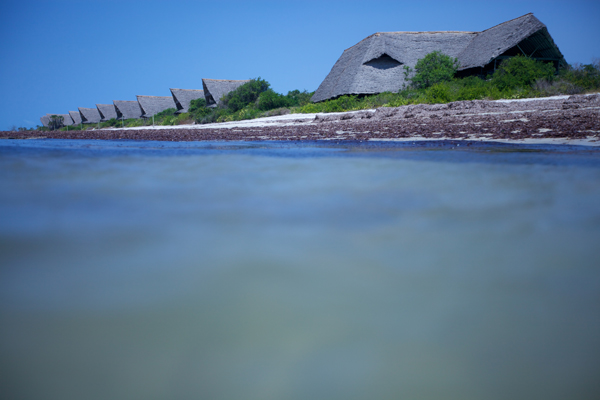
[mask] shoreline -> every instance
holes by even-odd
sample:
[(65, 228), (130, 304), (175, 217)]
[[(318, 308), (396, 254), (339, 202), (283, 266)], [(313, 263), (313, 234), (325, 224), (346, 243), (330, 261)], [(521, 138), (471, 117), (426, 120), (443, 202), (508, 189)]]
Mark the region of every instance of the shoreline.
[(0, 139), (32, 139), (37, 138), (76, 139), (186, 141), (284, 141), (288, 140), (301, 141), (329, 140), (346, 141), (403, 141), (448, 140), (483, 141), (520, 144), (564, 144), (600, 146), (600, 94), (489, 101), (483, 100), (465, 101), (442, 104), (423, 104), (326, 114), (292, 114), (248, 120), (199, 125), (191, 125), (96, 129), (83, 131), (42, 131), (0, 132)]

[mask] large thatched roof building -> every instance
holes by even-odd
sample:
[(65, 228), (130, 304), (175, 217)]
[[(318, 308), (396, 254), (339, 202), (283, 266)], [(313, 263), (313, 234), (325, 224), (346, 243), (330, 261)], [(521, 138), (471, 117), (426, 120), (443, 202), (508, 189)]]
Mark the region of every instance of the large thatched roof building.
[(240, 86), (250, 81), (251, 80), (226, 80), (206, 79), (202, 79), (203, 87), (204, 92), (207, 106), (212, 107), (219, 105), (222, 97), (228, 93), (236, 89)]
[(177, 108), (174, 101), (172, 96), (144, 96), (138, 95), (137, 98), (140, 107), (142, 111), (142, 118), (148, 118), (160, 112), (170, 108)]
[(70, 111), (68, 112), (73, 122), (73, 124), (78, 125), (82, 123), (82, 119), (79, 111)]
[(313, 103), (349, 94), (372, 94), (387, 91), (396, 92), (406, 85), (404, 65), (413, 69), (418, 60), (436, 50), (459, 60), (459, 75), (482, 74), (493, 71), (499, 61), (520, 54), (541, 60), (554, 62), (556, 67), (566, 65), (566, 61), (551, 37), (545, 25), (530, 13), (523, 16), (503, 23), (481, 32), (399, 32), (377, 33), (366, 38), (357, 44), (345, 50), (312, 98)]
[(118, 120), (119, 119), (139, 119), (142, 115), (142, 111), (138, 102), (139, 101), (124, 101), (114, 100), (113, 103), (114, 104)]
[(96, 104), (96, 106), (100, 114), (101, 118), (101, 122), (107, 121), (111, 119), (116, 119), (117, 115), (116, 110), (114, 104)]
[(170, 90), (172, 94), (173, 99), (177, 108), (177, 113), (184, 113), (188, 112), (191, 101), (196, 99), (205, 97), (203, 90), (185, 89), (179, 89), (171, 88)]
[(100, 122), (101, 118), (100, 114), (97, 108), (85, 108), (79, 107), (78, 109), (80, 113), (82, 119), (82, 123), (87, 124), (97, 123)]

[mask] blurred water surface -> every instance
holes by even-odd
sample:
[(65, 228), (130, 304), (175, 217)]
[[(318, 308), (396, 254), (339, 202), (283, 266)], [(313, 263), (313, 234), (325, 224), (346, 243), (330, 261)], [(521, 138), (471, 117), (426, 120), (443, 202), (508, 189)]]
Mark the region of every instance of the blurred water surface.
[(599, 399), (600, 392), (600, 151), (583, 147), (525, 146), (453, 143), (267, 143), (22, 140), (0, 142), (0, 392), (10, 399), (503, 399)]

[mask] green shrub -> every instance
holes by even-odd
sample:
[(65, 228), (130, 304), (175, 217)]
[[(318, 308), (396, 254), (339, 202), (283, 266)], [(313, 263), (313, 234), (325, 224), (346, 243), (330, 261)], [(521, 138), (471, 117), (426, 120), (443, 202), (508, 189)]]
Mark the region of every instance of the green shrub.
[(298, 90), (288, 91), (288, 93), (286, 96), (289, 102), (289, 107), (303, 106), (310, 103), (310, 99), (314, 94), (314, 92), (308, 92), (305, 90), (301, 92)]
[(439, 82), (429, 87), (426, 92), (426, 98), (428, 103), (445, 103), (453, 101), (450, 85), (446, 82)]
[(437, 83), (448, 81), (452, 80), (458, 68), (459, 64), (457, 59), (446, 55), (438, 51), (427, 54), (424, 58), (418, 60), (415, 66), (415, 75), (410, 80), (413, 87), (425, 89)]
[(518, 55), (502, 62), (499, 67), (494, 73), (492, 77), (492, 83), (501, 91), (513, 89), (530, 87), (536, 80), (545, 79), (552, 82), (554, 75), (554, 67), (552, 63), (546, 63), (527, 57)]
[(559, 79), (560, 79), (574, 87), (580, 88), (583, 90), (596, 90), (600, 89), (600, 60), (594, 60), (594, 62), (590, 64), (582, 65), (581, 64), (569, 65), (568, 68), (562, 69), (559, 73)]
[(288, 97), (281, 94), (277, 93), (271, 89), (268, 89), (260, 94), (257, 101), (257, 105), (258, 109), (262, 111), (266, 111), (277, 108), (287, 107), (291, 105)]
[(253, 79), (234, 90), (223, 96), (221, 106), (223, 108), (227, 108), (232, 112), (238, 111), (250, 104), (256, 102), (261, 93), (269, 89), (270, 85), (267, 81), (263, 80), (260, 78)]

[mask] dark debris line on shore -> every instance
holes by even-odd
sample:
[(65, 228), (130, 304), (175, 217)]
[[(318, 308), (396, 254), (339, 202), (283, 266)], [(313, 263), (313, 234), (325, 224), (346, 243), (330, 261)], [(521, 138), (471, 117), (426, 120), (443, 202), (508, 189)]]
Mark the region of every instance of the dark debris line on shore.
[(28, 139), (33, 138), (127, 140), (183, 141), (214, 141), (301, 140), (358, 140), (408, 138), (471, 139), (510, 139), (517, 140), (535, 138), (591, 139), (600, 141), (600, 95), (586, 96), (571, 96), (568, 100), (535, 101), (519, 103), (507, 103), (483, 101), (460, 102), (444, 104), (407, 106), (395, 108), (381, 108), (372, 113), (366, 111), (350, 114), (318, 115), (312, 123), (250, 127), (237, 126), (233, 128), (197, 129), (180, 128), (164, 129), (138, 129), (116, 130), (0, 132), (0, 138)]

